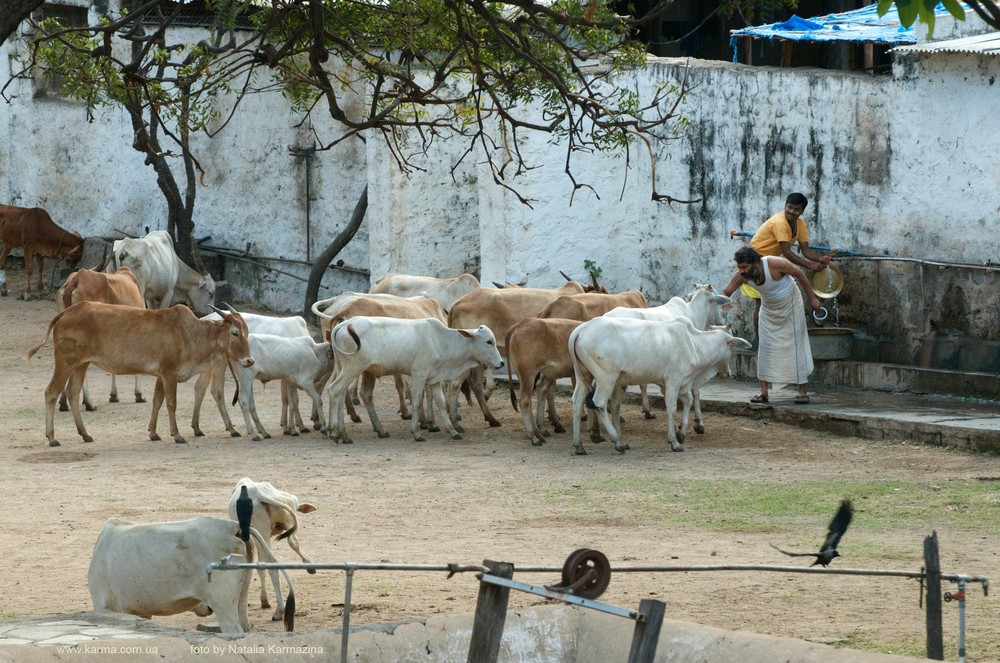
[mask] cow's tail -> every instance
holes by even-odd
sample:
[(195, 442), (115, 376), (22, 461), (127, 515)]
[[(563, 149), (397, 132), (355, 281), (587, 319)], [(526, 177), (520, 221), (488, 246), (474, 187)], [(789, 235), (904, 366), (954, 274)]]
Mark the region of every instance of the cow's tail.
[(56, 322), (61, 319), (61, 318), (65, 312), (65, 310), (56, 315), (49, 324), (45, 338), (40, 342), (26, 351), (25, 356), (25, 360), (30, 360), (48, 339)]
[(334, 327), (331, 333), (330, 338), (331, 347), (335, 348), (336, 351), (348, 356), (356, 354), (361, 350), (361, 342), (359, 337), (355, 331), (352, 324), (347, 324), (345, 327), (348, 333), (357, 345), (357, 349), (352, 352), (349, 352), (341, 348), (336, 341), (336, 332), (341, 329), (340, 325)]
[[(571, 337), (572, 342), (570, 346), (571, 356), (574, 366), (574, 374), (578, 373), (577, 366), (583, 365), (579, 357), (577, 350), (577, 346), (579, 338), (579, 334), (574, 331)], [(589, 391), (586, 398), (586, 407), (593, 409), (597, 409), (593, 399), (595, 391), (593, 387)]]
[(515, 389), (513, 388), (512, 375), (512, 366), (513, 362), (510, 351), (511, 345), (511, 332), (513, 328), (509, 329), (505, 335), (505, 346), (508, 350), (507, 372), (508, 374), (508, 385), (511, 403), (515, 411), (519, 411), (516, 393)]
[(60, 290), (62, 294), (62, 300), (61, 305), (62, 309), (69, 308), (72, 304), (72, 296), (79, 283), (79, 272), (74, 272)]
[[(288, 632), (292, 632), (294, 628), (295, 601), (294, 590), (290, 577), (285, 569), (279, 569), (284, 576), (288, 586), (288, 595), (285, 602), (285, 609), (282, 618), (283, 625)], [(256, 529), (251, 527), (250, 530), (251, 535), (257, 543), (257, 548), (261, 551), (261, 555), (266, 563), (279, 563), (267, 543)]]
[(227, 365), (229, 368), (234, 381), (235, 385), (234, 395), (232, 401), (232, 405), (236, 405), (239, 399), (240, 387), (239, 380), (236, 375), (232, 364), (227, 361)]

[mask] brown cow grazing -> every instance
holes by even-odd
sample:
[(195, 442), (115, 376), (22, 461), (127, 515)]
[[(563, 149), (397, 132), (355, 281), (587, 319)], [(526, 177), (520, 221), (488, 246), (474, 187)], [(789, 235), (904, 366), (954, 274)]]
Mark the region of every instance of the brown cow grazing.
[(246, 323), (238, 313), (218, 311), (224, 318), (221, 322), (201, 320), (186, 306), (180, 305), (167, 309), (150, 310), (92, 302), (81, 302), (59, 313), (50, 323), (45, 339), (27, 351), (26, 357), (30, 359), (52, 334), (55, 363), (53, 375), (45, 391), (46, 415), (46, 435), (50, 446), (60, 446), (54, 435), (54, 412), (59, 394), (66, 388), (77, 429), (85, 443), (94, 440), (87, 432), (80, 413), (79, 397), (88, 366), (92, 363), (113, 374), (145, 374), (157, 377), (148, 431), (152, 441), (161, 439), (156, 431), (159, 409), (166, 398), (171, 433), (177, 443), (187, 443), (179, 433), (176, 421), (176, 396), (177, 384), (205, 372), (220, 362), (230, 360), (247, 367), (253, 365)]
[[(72, 274), (58, 291), (56, 301), (58, 312), (82, 301), (90, 301), (146, 308), (145, 301), (134, 274), (128, 267), (121, 267), (117, 272), (106, 274), (99, 267), (95, 270), (82, 269)], [(87, 412), (96, 409), (91, 400), (85, 383), (83, 387), (83, 402)], [(112, 374), (112, 383), (109, 402), (118, 402), (116, 376)], [(136, 376), (134, 390), (135, 402), (141, 403), (145, 402)], [(59, 411), (65, 411), (69, 409), (64, 391), (60, 398)]]
[(0, 257), (0, 269), (4, 268), (8, 256), (13, 248), (22, 247), (24, 252), (25, 278), (25, 291), (23, 297), (26, 300), (30, 299), (33, 260), (38, 259), (38, 291), (42, 292), (43, 266), (45, 257), (64, 259), (71, 269), (77, 265), (82, 255), (84, 239), (78, 233), (67, 231), (56, 224), (45, 210), (40, 208), (24, 208), (4, 205), (0, 205), (0, 243), (3, 247)]

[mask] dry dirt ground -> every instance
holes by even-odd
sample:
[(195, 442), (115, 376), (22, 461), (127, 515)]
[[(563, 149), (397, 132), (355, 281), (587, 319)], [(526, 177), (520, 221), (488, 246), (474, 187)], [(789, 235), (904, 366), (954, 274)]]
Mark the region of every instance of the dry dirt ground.
[[(257, 391), (262, 418), (279, 437), (259, 442), (228, 437), (210, 400), (201, 415), (206, 438), (189, 435), (193, 382), (181, 385), (178, 411), (186, 446), (169, 440), (165, 411), (160, 420), (161, 442), (148, 441), (146, 430), (151, 405), (132, 403), (130, 378), (119, 379), (123, 403), (107, 403), (109, 376), (92, 368), (90, 386), (100, 409), (83, 415), (96, 442), (83, 444), (68, 413), (56, 413), (56, 432), (64, 446), (50, 450), (43, 434), (43, 391), (52, 372), (51, 342), (28, 362), (24, 350), (42, 339), (55, 309), (53, 300), (17, 301), (20, 286), (11, 270), (11, 296), (0, 299), (0, 407), (5, 434), (0, 450), (5, 481), (0, 519), (3, 538), (0, 586), (5, 587), (3, 619), (89, 610), (86, 570), (100, 525), (110, 516), (145, 522), (224, 514), (232, 486), (243, 476), (268, 481), (319, 507), (301, 520), (300, 542), (315, 562), (477, 564), (489, 558), (526, 566), (561, 567), (568, 554), (581, 546), (605, 552), (613, 567), (760, 564), (807, 566), (808, 560), (784, 558), (769, 543), (804, 551), (818, 547), (837, 500), (828, 495), (821, 507), (773, 528), (731, 522), (726, 501), (708, 502), (698, 493), (717, 484), (737, 493), (737, 501), (791, 486), (857, 485), (883, 481), (926, 488), (999, 480), (1000, 459), (938, 448), (870, 442), (738, 417), (707, 415), (707, 434), (691, 438), (685, 453), (670, 452), (661, 418), (645, 422), (634, 405), (624, 409), (630, 451), (620, 456), (607, 444), (591, 445), (588, 457), (573, 456), (567, 435), (555, 436), (543, 447), (531, 447), (503, 389), (490, 400), (503, 427), (489, 429), (467, 405), (463, 407), (466, 440), (453, 442), (440, 432), (417, 444), (395, 412), (388, 384), (377, 387), (390, 438), (377, 439), (367, 423), (353, 425), (355, 445), (335, 445), (315, 432), (297, 438), (279, 436), (276, 385)], [(668, 617), (727, 628), (817, 640), (894, 653), (920, 654), (924, 635), (918, 582), (900, 578), (748, 572), (626, 573), (615, 573), (601, 601), (634, 608), (647, 596), (666, 601)], [(945, 516), (910, 517), (911, 503), (891, 504), (900, 514), (890, 527), (866, 525), (864, 501), (842, 545), (841, 567), (920, 570), (924, 536), (937, 529), (944, 571), (1000, 576), (998, 527), (950, 527)], [(473, 612), (478, 586), (473, 574), (358, 572), (354, 579), (352, 624), (388, 622), (434, 614)], [(343, 572), (295, 573), (298, 631), (340, 626), (344, 599)], [(967, 660), (1000, 662), (1000, 606), (977, 585), (969, 586)], [(958, 627), (957, 603), (945, 604), (946, 658), (954, 660)], [(190, 614), (157, 619), (190, 628), (215, 621)], [(253, 601), (250, 618), (258, 629), (279, 630)], [(521, 581), (547, 585), (560, 579), (553, 574), (515, 574)], [(514, 591), (511, 605), (542, 604), (545, 599)], [(299, 561), (282, 543), (274, 548), (282, 560)], [(976, 499), (992, 500), (996, 519), (998, 490)], [(141, 380), (148, 399), (153, 393), (152, 379)], [(231, 407), (234, 423), (243, 421), (236, 407)]]

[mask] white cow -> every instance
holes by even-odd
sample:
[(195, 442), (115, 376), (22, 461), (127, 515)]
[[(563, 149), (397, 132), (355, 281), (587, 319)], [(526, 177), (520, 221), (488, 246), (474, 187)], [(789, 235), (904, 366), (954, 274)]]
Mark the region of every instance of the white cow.
[[(324, 428), (320, 390), (333, 371), (333, 361), (329, 342), (317, 343), (310, 337), (303, 336), (291, 338), (267, 334), (250, 333), (248, 337), (251, 353), (254, 359), (253, 365), (245, 368), (236, 364), (231, 365), (237, 379), (238, 399), (249, 435), (255, 441), (271, 437), (258, 418), (254, 394), (254, 380), (264, 383), (274, 380), (281, 380), (281, 384), (304, 390), (312, 399), (314, 412), (319, 412), (319, 426)], [(259, 435), (254, 435), (254, 424)]]
[[(400, 373), (412, 376), (412, 394), (422, 394), (427, 386), (433, 387), (432, 392), (447, 429), (453, 439), (462, 439), (447, 414), (441, 383), (461, 378), (473, 367), (483, 365), (496, 369), (502, 368), (504, 364), (492, 332), (485, 325), (473, 330), (451, 329), (434, 318), (413, 320), (381, 317), (357, 316), (341, 322), (331, 331), (330, 340), (336, 364), (334, 377), (329, 386), (329, 422), (330, 436), (346, 444), (353, 442), (347, 434), (344, 419), (344, 398), (351, 383), (365, 372), (375, 376)], [(371, 394), (362, 383), (361, 393), (373, 425), (380, 436), (385, 436), (373, 406)], [(423, 441), (417, 418), (412, 418), (411, 431), (416, 441)]]
[[(584, 323), (570, 334), (569, 347), (577, 377), (573, 397), (573, 442), (577, 454), (586, 454), (580, 439), (581, 420), (590, 388), (587, 373), (593, 376), (594, 386), (591, 402), (599, 411), (602, 423), (612, 439), (616, 450), (622, 453), (629, 447), (621, 442), (619, 408), (625, 387), (631, 384), (658, 384), (663, 391), (667, 414), (667, 436), (673, 451), (682, 451), (691, 402), (691, 393), (716, 375), (728, 376), (730, 357), (734, 349), (749, 349), (751, 343), (741, 338), (735, 337), (722, 328), (713, 328), (707, 331), (697, 329), (689, 319), (683, 317), (665, 322), (602, 317)], [(682, 423), (678, 432), (674, 420), (678, 397), (683, 403)]]
[[(251, 575), (249, 571), (217, 571), (208, 576), (207, 565), (231, 555), (236, 562), (253, 560), (254, 546), (239, 540), (240, 524), (231, 520), (209, 517), (201, 517), (183, 521), (136, 524), (116, 518), (106, 520), (99, 534), (88, 571), (88, 584), (95, 610), (107, 610), (145, 617), (174, 615), (190, 610), (203, 617), (214, 612), (223, 633), (240, 634), (250, 630), (247, 604)], [(251, 535), (264, 562), (277, 562), (266, 542), (256, 530), (252, 528)], [(286, 629), (292, 630), (294, 602), (290, 581), (285, 573), (289, 586), (289, 612), (285, 620)]]
[[(696, 328), (706, 330), (711, 326), (723, 324), (722, 306), (731, 303), (730, 298), (718, 293), (711, 284), (696, 284), (692, 292), (682, 297), (678, 296), (673, 297), (663, 305), (647, 308), (638, 308), (618, 307), (605, 314), (605, 317), (611, 317), (666, 321), (684, 317), (692, 321)], [(704, 428), (700, 404), (700, 394), (697, 389), (692, 392), (694, 415), (694, 429), (697, 434), (704, 434)], [(643, 383), (640, 387), (641, 400), (645, 418), (650, 419), (655, 418), (649, 403), (647, 387)]]
[[(212, 371), (200, 376), (195, 386), (195, 399), (192, 426), (196, 436), (204, 435), (200, 428), (200, 411), (204, 396), (210, 385), (213, 398), (220, 412), (227, 430), (234, 437), (241, 436), (232, 425), (225, 405), (224, 384), (226, 364), (217, 365)], [(288, 316), (282, 317), (250, 313), (242, 314), (247, 325), (249, 332), (253, 334), (267, 334), (289, 338), (308, 337), (311, 341), (312, 335), (305, 319), (300, 316)], [(283, 380), (281, 386), (282, 411), (280, 424), (285, 434), (297, 436), (300, 430), (305, 433), (309, 430), (303, 423), (298, 407), (298, 388), (290, 382)], [(322, 406), (313, 408), (312, 418), (318, 431), (322, 415)], [(316, 390), (321, 390), (329, 377), (329, 373), (317, 377)], [(201, 318), (209, 321), (220, 319), (219, 314), (214, 312)]]
[[(247, 486), (249, 497), (253, 503), (251, 526), (269, 539), (286, 540), (294, 552), (307, 564), (311, 561), (300, 549), (296, 533), (298, 526), (297, 513), (307, 514), (316, 511), (318, 507), (306, 502), (300, 503), (299, 499), (294, 495), (275, 488), (272, 484), (265, 482), (257, 482), (245, 477), (236, 484), (228, 505), (228, 516), (235, 521), (237, 517), (236, 501), (240, 496), (241, 486)], [(284, 611), (284, 603), (278, 573), (271, 569), (270, 573), (276, 599), (276, 608), (271, 620), (277, 621), (281, 619)], [(261, 584), (260, 593), (261, 608), (271, 607), (267, 596), (264, 570), (257, 570)], [(309, 573), (316, 573), (310, 569)]]
[(379, 279), (370, 289), (370, 293), (381, 293), (390, 294), (402, 297), (409, 297), (423, 294), (436, 300), (446, 313), (456, 300), (480, 287), (480, 281), (474, 276), (467, 273), (451, 278), (438, 278), (394, 273), (390, 273)]
[(186, 304), (199, 315), (208, 314), (215, 302), (215, 283), (212, 276), (200, 274), (180, 260), (175, 251), (172, 237), (165, 231), (154, 231), (139, 239), (128, 238), (117, 240), (112, 244), (115, 267), (128, 266), (133, 272), (142, 290), (148, 308), (167, 308), (178, 303)]

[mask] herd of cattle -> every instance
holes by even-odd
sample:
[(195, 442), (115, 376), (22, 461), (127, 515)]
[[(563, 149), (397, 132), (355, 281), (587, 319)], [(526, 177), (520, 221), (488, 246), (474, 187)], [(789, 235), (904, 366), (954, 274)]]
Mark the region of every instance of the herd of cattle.
[[(626, 386), (640, 385), (646, 418), (652, 418), (645, 385), (656, 384), (662, 389), (667, 411), (667, 436), (673, 450), (681, 452), (692, 407), (695, 431), (704, 433), (697, 390), (715, 375), (727, 373), (732, 351), (750, 346), (721, 325), (727, 299), (707, 284), (652, 308), (639, 291), (610, 294), (594, 280), (587, 286), (571, 279), (555, 290), (505, 285), (487, 289), (471, 274), (446, 279), (390, 273), (365, 293), (348, 292), (313, 304), (323, 341), (316, 341), (304, 318), (260, 315), (215, 307), (215, 281), (187, 267), (175, 253), (170, 235), (159, 230), (140, 238), (114, 241), (109, 269), (78, 269), (56, 294), (57, 309), (44, 338), (25, 353), (30, 359), (52, 335), (55, 368), (45, 391), (45, 432), (50, 446), (60, 446), (53, 429), (58, 400), (71, 411), (82, 440), (91, 443), (79, 406), (93, 407), (84, 382), (90, 364), (116, 375), (152, 375), (156, 380), (148, 429), (151, 440), (158, 440), (157, 416), (165, 399), (174, 441), (184, 443), (176, 419), (177, 384), (195, 378), (193, 433), (200, 437), (200, 407), (209, 388), (229, 434), (239, 436), (228, 415), (224, 390), (226, 369), (232, 371), (247, 433), (255, 440), (270, 436), (257, 415), (254, 382), (281, 381), (281, 429), (289, 436), (310, 430), (299, 413), (299, 391), (310, 395), (312, 427), (342, 443), (352, 443), (344, 413), (361, 422), (354, 408), (356, 390), (379, 437), (388, 436), (374, 408), (373, 388), (377, 378), (393, 376), (403, 419), (409, 419), (415, 441), (443, 427), (455, 440), (464, 432), (458, 424), (459, 393), (475, 398), (488, 425), (499, 426), (486, 401), (494, 389), (493, 372), (506, 366), (513, 408), (522, 410), (524, 427), (534, 446), (546, 439), (545, 410), (555, 431), (565, 431), (556, 413), (553, 388), (558, 379), (573, 378), (573, 448), (582, 456), (581, 425), (588, 406), (591, 440), (601, 441), (601, 423), (618, 451), (624, 454), (619, 410)], [(223, 633), (248, 631), (247, 603), (251, 573), (220, 572), (207, 579), (205, 565), (228, 556), (275, 561), (266, 541), (285, 538), (305, 563), (296, 537), (297, 515), (316, 508), (269, 484), (243, 479), (232, 492), (228, 519), (206, 517), (170, 523), (135, 524), (112, 518), (102, 526), (87, 577), (95, 607), (144, 616), (215, 612)], [(59, 257), (75, 268), (82, 253), (83, 239), (56, 226), (44, 211), (0, 206), (0, 268), (12, 247), (24, 246), (28, 297), (33, 257)], [(243, 488), (253, 503), (252, 536), (242, 539), (235, 506)], [(288, 606), (283, 599), (277, 573), (271, 571), (277, 604), (274, 619), (287, 618), (294, 602), (290, 584)], [(261, 573), (261, 606), (270, 606)], [(680, 427), (674, 421), (678, 400), (683, 407)], [(136, 402), (145, 400), (136, 382)]]

